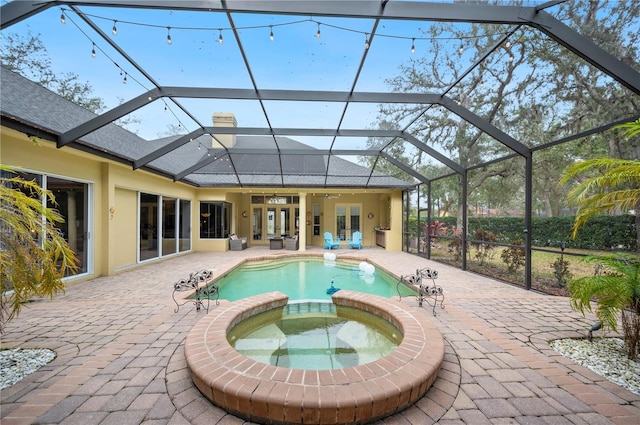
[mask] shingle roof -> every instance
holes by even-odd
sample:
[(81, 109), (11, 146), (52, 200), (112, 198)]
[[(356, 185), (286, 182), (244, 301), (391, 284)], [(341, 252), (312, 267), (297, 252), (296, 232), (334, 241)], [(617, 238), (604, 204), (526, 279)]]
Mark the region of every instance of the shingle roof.
[[(225, 187), (252, 186), (319, 187), (347, 187), (408, 188), (414, 184), (372, 171), (368, 168), (335, 156), (313, 154), (314, 148), (287, 137), (255, 136), (236, 135), (236, 143), (231, 151), (205, 149), (211, 146), (212, 138), (208, 135), (203, 135), (146, 164), (143, 168), (166, 175), (175, 176), (199, 164), (206, 164), (200, 168), (184, 176), (181, 180), (197, 186)], [(95, 117), (95, 114), (65, 99), (59, 95), (3, 67), (1, 71), (0, 110), (4, 125), (19, 123), (50, 134), (55, 137)], [(115, 124), (111, 123), (81, 138), (74, 146), (90, 148), (96, 154), (114, 157), (131, 164), (178, 139), (183, 135), (172, 136), (154, 140), (146, 140)], [(310, 155), (301, 154), (308, 148)], [(261, 154), (255, 150), (265, 150)]]

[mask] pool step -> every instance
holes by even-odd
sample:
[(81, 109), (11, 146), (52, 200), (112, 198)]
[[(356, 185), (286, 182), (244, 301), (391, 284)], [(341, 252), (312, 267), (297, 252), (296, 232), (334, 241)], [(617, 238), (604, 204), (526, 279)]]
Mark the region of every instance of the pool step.
[(283, 315), (296, 314), (315, 313), (336, 314), (336, 306), (331, 301), (317, 300), (299, 300), (301, 301), (290, 302), (285, 306), (283, 311)]

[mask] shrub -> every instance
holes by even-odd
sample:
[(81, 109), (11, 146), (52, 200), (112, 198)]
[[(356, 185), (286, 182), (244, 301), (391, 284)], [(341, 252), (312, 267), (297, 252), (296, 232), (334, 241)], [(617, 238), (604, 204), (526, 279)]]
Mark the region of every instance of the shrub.
[(569, 280), (573, 279), (573, 275), (569, 269), (569, 262), (565, 260), (561, 255), (550, 266), (553, 270), (553, 274), (556, 279), (557, 286), (565, 286)]
[(480, 230), (482, 229), (473, 231), (473, 236), (474, 242), (472, 242), (472, 246), (476, 249), (475, 258), (479, 261), (480, 265), (483, 265), (486, 259), (493, 259), (495, 252), (495, 245), (488, 243), (482, 243), (485, 242), (495, 242), (499, 239), (493, 232), (486, 230)]
[(513, 241), (513, 245), (520, 245), (518, 246), (512, 246), (504, 250), (501, 255), (501, 258), (506, 265), (510, 273), (516, 274), (520, 267), (524, 266), (525, 262), (525, 250), (521, 246), (525, 243), (521, 240)]

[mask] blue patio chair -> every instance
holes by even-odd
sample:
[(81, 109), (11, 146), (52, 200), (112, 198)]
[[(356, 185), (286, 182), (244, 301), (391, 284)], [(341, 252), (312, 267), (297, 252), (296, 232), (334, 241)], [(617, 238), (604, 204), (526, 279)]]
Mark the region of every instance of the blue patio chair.
[(348, 238), (348, 245), (351, 249), (352, 248), (362, 249), (362, 235), (360, 231), (356, 231), (352, 233), (352, 238)]
[(334, 239), (332, 233), (330, 232), (325, 232), (324, 235), (325, 244), (322, 248), (328, 249), (332, 249), (334, 248), (339, 249), (340, 247), (340, 243), (339, 239)]

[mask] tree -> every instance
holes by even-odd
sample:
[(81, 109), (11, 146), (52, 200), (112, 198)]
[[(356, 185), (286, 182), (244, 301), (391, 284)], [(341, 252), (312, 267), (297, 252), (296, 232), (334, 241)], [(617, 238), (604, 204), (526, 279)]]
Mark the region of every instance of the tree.
[(92, 96), (92, 86), (87, 82), (80, 82), (77, 74), (70, 72), (57, 75), (53, 72), (51, 61), (45, 46), (40, 39), (40, 35), (34, 35), (30, 32), (25, 35), (9, 33), (3, 36), (2, 48), (0, 52), (0, 62), (2, 66), (27, 78), (57, 93), (66, 99), (83, 107), (95, 113), (105, 109), (104, 101), (98, 97)]
[[(506, 28), (500, 25), (475, 24), (468, 27), (444, 23), (434, 23), (424, 30), (424, 36), (432, 40), (424, 56), (414, 57), (400, 68), (400, 75), (386, 81), (392, 92), (443, 93), (488, 122), (508, 132), (526, 120), (518, 120), (517, 110), (529, 110), (518, 105), (524, 105), (531, 91), (535, 91), (537, 83), (530, 72), (519, 69), (527, 64), (526, 43), (502, 44), (473, 71), (464, 78), (460, 78), (464, 67), (460, 64), (477, 61), (493, 46), (497, 44)], [(397, 123), (409, 122), (406, 131), (459, 164), (465, 169), (512, 154), (510, 149), (471, 124), (442, 107), (436, 106), (388, 104), (380, 106), (379, 120)], [(518, 180), (521, 174), (518, 161), (499, 161), (476, 170), (467, 180), (467, 192), (472, 196), (477, 193), (489, 193), (484, 188), (493, 185), (511, 189), (516, 192), (502, 194), (504, 199), (513, 199), (519, 196), (518, 190), (523, 186), (522, 181), (517, 184), (504, 184), (505, 179)], [(417, 169), (430, 161), (425, 153), (407, 145), (409, 150), (404, 153), (405, 157), (411, 158), (409, 165)], [(456, 186), (448, 198), (460, 200), (462, 177), (458, 176)], [(466, 225), (461, 221), (463, 205), (458, 201), (456, 214), (459, 226)], [(523, 37), (522, 30), (514, 38)], [(451, 87), (452, 81), (457, 81), (455, 87)]]
[[(640, 161), (609, 158), (595, 158), (573, 164), (567, 168), (561, 182), (564, 184), (576, 178), (578, 183), (569, 193), (569, 199), (579, 207), (573, 226), (573, 236), (575, 237), (580, 227), (586, 223), (590, 217), (603, 214), (617, 214), (631, 211), (635, 214), (636, 230), (636, 249), (640, 252)], [(623, 137), (633, 137), (640, 133), (640, 120), (623, 124), (616, 127), (627, 130), (623, 133)]]
[[(544, 73), (545, 85), (545, 103), (549, 105), (559, 104), (566, 113), (559, 113), (554, 122), (555, 131), (562, 137), (562, 133), (568, 130), (576, 133), (625, 118), (640, 110), (640, 97), (612, 81), (596, 68), (581, 60), (577, 60), (574, 54), (555, 43), (548, 42), (544, 39), (537, 38), (531, 47), (539, 60), (547, 66)], [(559, 19), (625, 63), (636, 69), (640, 69), (639, 55), (640, 35), (638, 24), (640, 20), (640, 1), (575, 0), (560, 5), (554, 15)], [(636, 159), (640, 158), (640, 138), (625, 138), (618, 134), (613, 134), (603, 139), (608, 151), (602, 154), (613, 158)], [(584, 159), (584, 150), (577, 153), (579, 159)]]
[[(571, 281), (568, 286), (571, 296), (571, 306), (580, 312), (591, 311), (591, 301), (595, 299), (598, 303), (596, 315), (605, 328), (617, 329), (617, 315), (621, 314), (626, 349), (629, 359), (640, 354), (640, 258), (630, 255), (616, 255), (618, 256), (588, 257), (587, 261), (596, 261), (608, 267), (609, 272), (602, 275), (584, 277)], [(636, 217), (637, 247), (640, 252), (640, 165), (640, 161), (608, 158), (597, 158), (572, 165), (566, 171), (562, 181), (566, 182), (574, 178), (588, 175), (569, 192), (570, 198), (580, 206), (574, 222), (573, 231), (574, 236), (582, 225), (592, 216), (607, 213), (618, 213), (633, 210)], [(640, 133), (640, 120), (616, 126), (625, 130), (623, 137), (633, 137)]]
[[(78, 260), (55, 225), (64, 221), (58, 212), (45, 206), (41, 199), (45, 198), (55, 205), (55, 198), (51, 192), (43, 189), (34, 181), (30, 181), (15, 177), (0, 177), (0, 248), (0, 334), (4, 332), (5, 325), (19, 314), (22, 305), (28, 301), (30, 297), (52, 297), (64, 289), (63, 277), (68, 273), (76, 272)], [(3, 167), (2, 171), (10, 171)]]
[[(465, 78), (460, 78), (465, 63), (475, 63), (494, 45), (506, 30), (506, 26), (479, 24), (465, 26), (446, 23), (435, 23), (424, 28), (424, 36), (432, 41), (424, 56), (415, 56), (400, 68), (400, 74), (386, 81), (392, 91), (416, 93), (443, 93), (523, 144), (531, 148), (631, 116), (640, 107), (640, 98), (570, 51), (536, 30), (524, 27), (518, 29), (485, 58)], [(512, 154), (510, 150), (443, 108), (423, 105), (381, 105), (379, 122), (409, 123), (404, 130), (466, 168)], [(561, 3), (550, 9), (553, 15), (631, 66), (639, 69), (638, 55), (640, 2), (612, 2), (601, 0), (576, 0)], [(640, 138), (624, 140), (620, 136), (596, 135), (535, 151), (533, 182), (536, 205), (549, 216), (559, 214), (567, 207), (564, 189), (559, 184), (564, 168), (569, 164), (599, 155), (615, 158), (637, 159), (640, 155)], [(467, 191), (470, 197), (492, 192), (486, 185), (507, 188), (523, 187), (523, 167), (515, 162), (496, 162), (469, 177)], [(403, 153), (407, 165), (418, 167), (425, 164), (425, 154), (408, 145)], [(503, 198), (517, 199), (521, 193), (502, 191)]]

